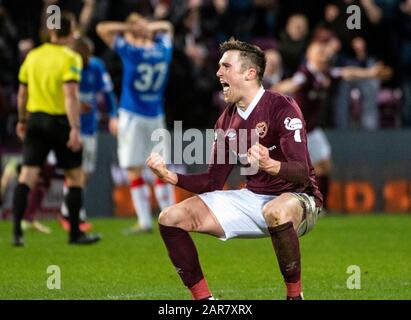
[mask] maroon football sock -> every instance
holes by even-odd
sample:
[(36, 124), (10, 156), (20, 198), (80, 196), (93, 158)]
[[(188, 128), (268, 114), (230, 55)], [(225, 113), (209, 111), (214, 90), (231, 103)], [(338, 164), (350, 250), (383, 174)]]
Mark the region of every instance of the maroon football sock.
[(293, 227), (293, 222), (289, 222), (275, 227), (268, 228), (272, 241), (280, 268), (282, 274), (287, 288), (287, 296), (291, 297), (295, 297), (299, 295), (301, 291), (301, 273), (300, 252), (298, 236)]
[(171, 260), (182, 280), (185, 286), (189, 288), (192, 294), (194, 299), (203, 299), (212, 296), (205, 281), (200, 265), (196, 248), (188, 232), (180, 228), (167, 226), (159, 224), (160, 233), (167, 248), (169, 256)]

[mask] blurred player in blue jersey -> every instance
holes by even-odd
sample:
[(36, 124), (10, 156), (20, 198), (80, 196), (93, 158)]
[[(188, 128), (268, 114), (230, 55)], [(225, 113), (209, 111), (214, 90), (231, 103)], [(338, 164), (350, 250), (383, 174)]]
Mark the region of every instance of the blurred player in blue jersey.
[[(123, 66), (122, 92), (119, 107), (118, 123), (114, 121), (110, 123), (112, 130), (118, 131), (118, 152), (120, 167), (127, 169), (132, 199), (137, 215), (139, 224), (130, 229), (130, 233), (150, 232), (152, 228), (152, 218), (150, 202), (150, 189), (142, 177), (142, 171), (146, 159), (156, 144), (151, 140), (151, 135), (154, 130), (165, 127), (164, 120), (163, 96), (168, 76), (170, 63), (172, 58), (172, 47), (173, 25), (167, 21), (150, 21), (137, 13), (133, 13), (123, 22), (102, 22), (97, 25), (97, 32), (101, 39), (120, 56)], [(157, 178), (154, 188), (157, 200), (162, 209), (174, 204), (174, 189)]]
[[(85, 37), (79, 37), (72, 43), (71, 48), (82, 56), (83, 64), (83, 68), (81, 76), (80, 89), (81, 115), (81, 136), (83, 144), (82, 167), (84, 183), (86, 187), (88, 178), (95, 171), (97, 152), (97, 133), (98, 129), (97, 100), (98, 94), (103, 94), (107, 110), (111, 117), (115, 117), (117, 111), (115, 98), (111, 78), (102, 60), (93, 56), (94, 46), (91, 40)], [(86, 213), (84, 207), (80, 210), (80, 228), (84, 231), (91, 229), (91, 224), (86, 221)], [(63, 217), (60, 221), (66, 231), (69, 227), (68, 220), (68, 213), (66, 205), (63, 202), (62, 209), (62, 213)]]

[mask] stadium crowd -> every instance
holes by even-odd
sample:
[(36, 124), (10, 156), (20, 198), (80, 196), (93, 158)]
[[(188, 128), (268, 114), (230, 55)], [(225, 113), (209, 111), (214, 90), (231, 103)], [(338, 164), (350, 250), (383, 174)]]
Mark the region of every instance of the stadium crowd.
[[(166, 95), (165, 103), (168, 126), (172, 126), (174, 120), (182, 120), (185, 127), (207, 128), (212, 125), (221, 111), (220, 86), (214, 72), (218, 59), (218, 44), (231, 36), (257, 44), (268, 52), (269, 62), (265, 81), (271, 85), (294, 74), (305, 58), (305, 50), (312, 37), (335, 37), (338, 50), (332, 62), (335, 66), (368, 66), (380, 60), (392, 67), (394, 71), (392, 79), (382, 83), (373, 80), (351, 81), (338, 80), (330, 86), (326, 102), (318, 116), (322, 127), (346, 128), (361, 127), (367, 129), (410, 127), (411, 121), (411, 0), (368, 0), (314, 1), (292, 0), (288, 1), (270, 0), (159, 0), (155, 1), (141, 0), (38, 0), (29, 2), (21, 0), (2, 0), (0, 4), (0, 101), (0, 142), (2, 147), (19, 146), (15, 136), (17, 79), (18, 69), (28, 51), (46, 40), (46, 7), (57, 4), (62, 10), (74, 13), (79, 21), (80, 32), (91, 38), (95, 45), (95, 54), (104, 60), (113, 79), (115, 91), (118, 97), (121, 85), (121, 62), (116, 54), (102, 43), (96, 32), (97, 23), (104, 20), (124, 20), (130, 12), (137, 11), (145, 16), (169, 20), (174, 26), (175, 30), (173, 58)], [(357, 4), (361, 10), (360, 29), (348, 30), (347, 25), (347, 6)], [(362, 109), (373, 110), (366, 119), (361, 118)]]

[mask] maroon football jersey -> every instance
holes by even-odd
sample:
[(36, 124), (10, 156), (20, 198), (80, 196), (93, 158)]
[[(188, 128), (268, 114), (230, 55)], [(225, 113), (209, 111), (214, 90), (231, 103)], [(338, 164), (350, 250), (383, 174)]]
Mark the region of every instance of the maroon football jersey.
[(318, 115), (322, 105), (327, 96), (327, 93), (331, 79), (329, 73), (323, 73), (311, 70), (307, 64), (302, 64), (293, 78), (297, 78), (297, 81), (302, 81), (301, 86), (293, 96), (297, 103), (300, 107), (304, 116), (306, 122), (307, 132), (312, 131), (318, 124)]
[(314, 172), (307, 149), (305, 123), (300, 109), (292, 98), (273, 92), (265, 91), (262, 96), (246, 119), (241, 116), (235, 105), (228, 106), (219, 118), (216, 124), (216, 140), (213, 145), (212, 156), (214, 163), (210, 164), (206, 173), (198, 174), (178, 174), (178, 181), (177, 185), (192, 192), (201, 193), (222, 189), (235, 163), (231, 160), (234, 154), (244, 165), (247, 151), (251, 146), (253, 135), (258, 134), (258, 142), (269, 149), (269, 154), (271, 158), (282, 162), (281, 168), (286, 168), (286, 164), (297, 163), (303, 168), (304, 176), (296, 181), (281, 171), (276, 177), (261, 170), (254, 174), (246, 175), (246, 188), (258, 194), (279, 195), (286, 192), (306, 193), (315, 197), (318, 206), (322, 206), (322, 196), (318, 189)]

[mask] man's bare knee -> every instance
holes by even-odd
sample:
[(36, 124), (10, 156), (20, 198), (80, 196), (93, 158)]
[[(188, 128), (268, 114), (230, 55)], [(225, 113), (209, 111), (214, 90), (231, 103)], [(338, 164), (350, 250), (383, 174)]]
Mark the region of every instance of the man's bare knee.
[(168, 207), (161, 211), (161, 212), (158, 219), (159, 224), (164, 225), (162, 226), (179, 227), (180, 225), (182, 220), (182, 216), (184, 215), (179, 208), (175, 205), (174, 206)]
[(263, 208), (263, 215), (265, 220), (268, 227), (273, 227), (284, 224), (292, 220), (289, 214), (285, 209), (278, 206), (274, 204), (269, 204), (268, 202)]

